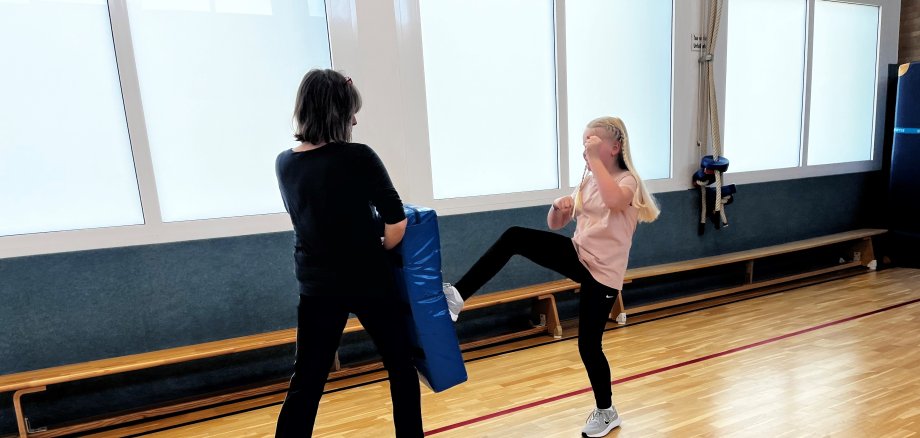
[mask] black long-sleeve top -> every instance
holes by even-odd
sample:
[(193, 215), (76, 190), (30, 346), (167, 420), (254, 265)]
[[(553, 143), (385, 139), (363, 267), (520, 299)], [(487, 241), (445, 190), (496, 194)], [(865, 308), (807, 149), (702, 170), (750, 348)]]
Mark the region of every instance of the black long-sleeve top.
[(388, 224), (398, 223), (405, 218), (400, 197), (394, 187), (382, 162), (375, 152), (367, 145), (354, 143), (330, 143), (318, 148), (302, 152), (295, 152), (289, 149), (280, 153), (276, 160), (276, 173), (285, 207), (291, 218), (295, 233), (294, 257), (296, 274), (302, 295), (365, 295), (390, 290), (394, 283), (391, 264), (381, 243), (381, 227), (372, 210), (375, 206), (381, 220)]

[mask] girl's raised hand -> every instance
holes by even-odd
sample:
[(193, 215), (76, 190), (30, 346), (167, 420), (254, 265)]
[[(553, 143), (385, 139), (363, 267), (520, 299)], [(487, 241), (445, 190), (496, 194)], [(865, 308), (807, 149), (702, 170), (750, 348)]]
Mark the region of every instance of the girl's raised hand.
[(553, 203), (553, 207), (557, 210), (565, 214), (570, 214), (574, 206), (572, 197), (567, 195), (556, 199)]
[(600, 154), (600, 147), (603, 141), (598, 136), (592, 135), (586, 139), (584, 143), (585, 149), (586, 157), (593, 158), (599, 158)]

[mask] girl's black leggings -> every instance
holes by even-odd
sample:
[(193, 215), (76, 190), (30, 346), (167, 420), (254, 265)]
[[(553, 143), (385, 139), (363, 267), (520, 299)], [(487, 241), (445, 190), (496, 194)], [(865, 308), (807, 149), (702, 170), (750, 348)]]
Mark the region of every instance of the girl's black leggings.
[(465, 301), (497, 274), (513, 255), (521, 255), (543, 267), (553, 270), (581, 284), (579, 296), (579, 327), (578, 348), (592, 387), (597, 407), (602, 409), (609, 408), (612, 404), (611, 378), (609, 365), (602, 349), (602, 337), (618, 291), (597, 282), (580, 261), (570, 238), (551, 232), (519, 227), (510, 227), (455, 285)]

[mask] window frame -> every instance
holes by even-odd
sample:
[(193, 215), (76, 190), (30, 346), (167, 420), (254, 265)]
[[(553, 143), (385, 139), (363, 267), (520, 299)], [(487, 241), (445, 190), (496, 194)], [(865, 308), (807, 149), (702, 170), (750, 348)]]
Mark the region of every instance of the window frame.
[[(115, 55), (125, 111), (129, 139), (133, 156), (144, 224), (0, 236), (0, 259), (62, 252), (175, 242), (288, 231), (292, 229), (289, 217), (285, 212), (220, 218), (166, 222), (162, 219), (138, 78), (128, 15), (127, 0), (107, 0), (114, 45)], [(344, 0), (325, 0), (330, 52), (336, 52), (349, 61), (356, 51), (357, 37), (352, 2)], [(340, 68), (333, 55), (333, 68)]]
[[(106, 52), (105, 71), (100, 74), (105, 77), (105, 83), (107, 87), (118, 87), (117, 94), (105, 97), (113, 97), (117, 102), (118, 107), (110, 109), (116, 110), (111, 114), (118, 120), (105, 120), (106, 125), (110, 123), (113, 128), (119, 131), (119, 139), (117, 146), (118, 152), (131, 154), (130, 170), (126, 167), (121, 169), (125, 174), (125, 180), (117, 182), (130, 184), (132, 187), (131, 206), (132, 215), (131, 222), (123, 221), (119, 224), (115, 221), (110, 220), (108, 225), (77, 225), (73, 223), (66, 225), (49, 225), (48, 228), (58, 228), (53, 231), (29, 231), (8, 235), (0, 235), (0, 256), (4, 251), (6, 242), (17, 236), (28, 236), (45, 233), (66, 233), (88, 229), (108, 229), (118, 227), (140, 226), (144, 220), (143, 205), (141, 201), (139, 183), (136, 176), (137, 168), (131, 143), (131, 134), (128, 129), (127, 108), (121, 91), (120, 64), (114, 45), (115, 39), (109, 28), (95, 28), (92, 32), (98, 32), (97, 36), (106, 35), (107, 40), (103, 47), (95, 48)], [(92, 14), (103, 14), (101, 8), (105, 7), (105, 19), (110, 29), (114, 25), (108, 7), (101, 1), (85, 3), (85, 5), (93, 8)], [(4, 219), (4, 209), (10, 206), (0, 204), (0, 219)], [(84, 155), (98, 153), (100, 151), (89, 151), (81, 149), (80, 153)], [(72, 149), (76, 146), (69, 141), (67, 147)], [(56, 58), (57, 65), (62, 65), (62, 61)], [(95, 116), (108, 116), (109, 114), (95, 114)], [(119, 140), (126, 139), (127, 145)], [(39, 150), (53, 150), (47, 147)], [(96, 69), (103, 67), (95, 64)], [(81, 23), (81, 27), (85, 27), (86, 23)], [(72, 101), (75, 96), (68, 96)], [(22, 3), (28, 6), (29, 1)], [(45, 21), (49, 17), (42, 16)], [(52, 139), (52, 141), (58, 140), (63, 141), (62, 139)], [(45, 6), (55, 6), (51, 3)], [(15, 69), (15, 63), (10, 65)], [(59, 160), (54, 163), (64, 163)], [(42, 144), (48, 140), (41, 140)], [(108, 185), (113, 181), (106, 181)], [(43, 201), (50, 201), (44, 197)], [(133, 180), (129, 175), (134, 175)], [(14, 184), (13, 189), (18, 189)], [(137, 219), (141, 223), (135, 223)], [(16, 100), (10, 101), (15, 104)], [(135, 215), (140, 212), (140, 216)], [(114, 77), (111, 76), (114, 71)]]
[[(555, 0), (556, 27), (557, 113), (559, 180), (563, 188), (519, 193), (433, 200), (418, 4), (418, 0), (396, 0), (392, 2), (356, 2), (352, 0), (325, 0), (332, 67), (350, 74), (365, 97), (365, 107), (358, 116), (359, 124), (355, 129), (355, 140), (370, 144), (383, 159), (404, 201), (436, 208), (441, 215), (448, 215), (542, 205), (573, 191), (568, 182), (566, 77), (565, 64), (565, 0)], [(289, 216), (284, 213), (164, 223), (161, 218), (128, 22), (126, 0), (108, 0), (118, 69), (145, 224), (17, 235), (0, 237), (0, 259), (43, 254), (291, 231)], [(700, 156), (705, 155), (697, 141), (700, 72), (699, 53), (690, 49), (690, 36), (704, 34), (705, 1), (701, 0), (682, 1), (672, 0), (671, 161), (670, 178), (645, 181), (651, 191), (659, 193), (692, 189), (691, 176), (698, 168)], [(899, 32), (900, 0), (864, 0), (852, 3), (880, 6), (879, 40), (874, 142), (872, 159), (866, 161), (747, 172), (726, 172), (726, 183), (745, 184), (880, 170), (889, 64), (896, 64)], [(715, 68), (721, 120), (724, 127), (725, 47), (723, 33), (715, 50)], [(808, 57), (810, 61), (813, 18), (809, 17)], [(806, 61), (806, 76), (810, 82), (811, 67)], [(801, 135), (807, 136), (807, 118)], [(815, 0), (808, 0), (811, 15)]]
[[(441, 199), (434, 199), (427, 120), (427, 102), (425, 97), (424, 66), (419, 8), (419, 0), (397, 0), (400, 12), (399, 37), (403, 83), (419, 85), (414, 87), (406, 87), (405, 105), (409, 120), (415, 120), (414, 129), (408, 129), (408, 167), (414, 170), (408, 175), (411, 182), (407, 198), (438, 210), (440, 214), (445, 215), (542, 205), (548, 205), (556, 198), (571, 194), (575, 186), (569, 186), (569, 131), (568, 127), (565, 0), (554, 0), (555, 20), (556, 102), (557, 160), (557, 176), (560, 188), (552, 189)], [(671, 51), (672, 73), (669, 85), (671, 93), (670, 141), (671, 145), (670, 177), (645, 181), (652, 191), (680, 190), (686, 186), (675, 177), (686, 159), (673, 148), (674, 138), (691, 138), (692, 122), (678, 121), (674, 116), (678, 98), (687, 109), (693, 106), (694, 93), (686, 93), (687, 86), (677, 86), (675, 77), (688, 79), (696, 68), (696, 58), (678, 56), (676, 37), (678, 30), (690, 26), (699, 20), (698, 12), (694, 20), (694, 9), (690, 3), (671, 0)], [(675, 18), (685, 13), (690, 19), (681, 22)], [(695, 79), (682, 82), (695, 88)], [(678, 73), (678, 58), (681, 65)]]
[[(726, 183), (746, 184), (875, 171), (882, 169), (882, 153), (888, 77), (887, 65), (897, 63), (898, 34), (900, 13), (900, 0), (886, 0), (832, 1), (843, 3), (875, 6), (879, 7), (878, 43), (876, 55), (876, 86), (873, 130), (874, 130), (871, 159), (867, 160), (839, 163), (814, 165), (807, 165), (809, 133), (809, 114), (811, 106), (811, 91), (815, 0), (804, 0), (806, 4), (806, 15), (807, 19), (802, 117), (802, 126), (800, 137), (799, 165), (795, 167), (739, 172), (728, 171), (725, 175)], [(719, 101), (719, 110), (720, 122), (724, 127), (725, 116), (726, 62), (717, 62), (715, 68), (717, 92)], [(714, 59), (725, 59), (727, 52), (727, 44), (718, 39)], [(726, 28), (728, 14), (723, 11), (720, 29)], [(726, 7), (731, 7), (731, 0), (727, 0)]]

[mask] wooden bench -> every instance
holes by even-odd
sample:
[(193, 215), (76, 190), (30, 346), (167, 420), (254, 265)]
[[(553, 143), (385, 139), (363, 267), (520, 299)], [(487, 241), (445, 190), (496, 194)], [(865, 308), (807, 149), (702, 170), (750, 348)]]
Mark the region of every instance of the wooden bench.
[[(277, 331), (180, 347), (17, 373), (0, 376), (0, 393), (13, 392), (13, 403), (20, 437), (50, 437), (81, 432), (96, 428), (134, 421), (150, 417), (152, 412), (142, 411), (108, 419), (99, 423), (88, 423), (59, 428), (50, 431), (45, 428), (33, 429), (23, 411), (21, 399), (24, 395), (44, 391), (51, 385), (175, 364), (295, 343), (296, 339), (296, 328)], [(518, 337), (529, 334), (546, 332), (555, 337), (561, 337), (562, 330), (553, 293), (574, 289), (578, 285), (567, 279), (472, 298), (466, 303), (465, 311), (526, 299), (534, 299), (533, 312), (545, 323), (528, 331), (514, 333), (508, 336)], [(356, 318), (350, 318), (343, 333), (363, 332), (363, 327)], [(466, 349), (483, 344), (501, 341), (507, 337), (500, 337), (463, 345)], [(284, 390), (276, 385), (263, 391), (249, 391), (244, 396), (250, 396), (269, 391)], [(337, 353), (332, 371), (343, 370)], [(379, 364), (364, 367), (362, 371), (380, 369)], [(161, 415), (170, 411), (158, 408), (156, 414)], [(194, 403), (199, 407), (207, 403)], [(228, 400), (220, 397), (221, 402)], [(182, 411), (177, 407), (174, 412)]]
[(568, 279), (564, 279), (501, 292), (486, 294), (470, 298), (464, 305), (464, 311), (468, 312), (474, 310), (526, 299), (534, 299), (533, 316), (538, 317), (541, 322), (536, 328), (537, 332), (544, 331), (556, 338), (562, 338), (562, 326), (559, 318), (554, 293), (574, 290), (579, 287), (578, 283)]
[[(625, 283), (640, 279), (744, 262), (746, 266), (745, 280), (740, 284), (729, 288), (633, 307), (624, 302), (621, 293), (616, 302), (611, 317), (624, 324), (627, 312), (634, 314), (738, 293), (807, 277), (869, 265), (874, 259), (871, 238), (885, 232), (885, 230), (865, 229), (752, 250), (627, 270)], [(153, 417), (153, 411), (141, 411), (103, 420), (48, 430), (43, 429), (33, 430), (23, 412), (21, 401), (23, 395), (43, 391), (50, 385), (134, 371), (294, 343), (296, 339), (295, 328), (272, 332), (88, 362), (61, 366), (0, 376), (0, 393), (13, 392), (13, 402), (20, 437), (54, 437)], [(546, 333), (556, 338), (562, 337), (562, 328), (556, 305), (554, 293), (577, 290), (580, 284), (564, 279), (501, 292), (476, 296), (466, 302), (464, 312), (522, 300), (534, 300), (532, 312), (544, 323), (529, 330), (465, 344), (464, 349), (530, 334)], [(754, 281), (755, 261), (768, 257), (841, 243), (850, 243), (851, 258), (836, 266), (760, 281)], [(208, 405), (208, 401), (178, 404), (172, 409), (157, 409), (155, 415), (162, 415)], [(277, 384), (239, 394), (247, 397), (273, 391), (283, 391), (287, 384)], [(349, 319), (344, 332), (350, 334), (364, 329), (356, 319)], [(213, 403), (226, 402), (227, 397), (213, 397)], [(333, 370), (341, 370), (337, 356)]]
[[(631, 313), (640, 313), (724, 296), (812, 277), (862, 266), (874, 268), (875, 258), (871, 238), (885, 233), (887, 230), (873, 229), (862, 229), (777, 245), (715, 256), (644, 267), (628, 269), (625, 278), (629, 281), (739, 263), (745, 263), (745, 275), (743, 281), (734, 286), (713, 291), (632, 307), (620, 297), (611, 316), (621, 324), (625, 324), (627, 311)], [(833, 266), (754, 282), (755, 262), (765, 258), (843, 243), (850, 243), (846, 251), (851, 257)]]
[[(32, 429), (23, 413), (21, 399), (23, 395), (44, 391), (47, 386), (57, 384), (151, 368), (282, 345), (294, 342), (296, 338), (295, 328), (278, 331), (162, 350), (60, 366), (0, 376), (0, 393), (13, 392), (13, 403), (20, 437), (35, 436), (58, 436), (68, 433), (73, 433), (88, 429), (69, 429), (65, 431), (56, 430), (52, 432), (43, 429)], [(144, 417), (126, 419), (126, 422)]]
[[(567, 279), (563, 279), (504, 291), (480, 295), (472, 297), (465, 302), (463, 312), (524, 300), (533, 299), (534, 305), (532, 310), (533, 316), (538, 317), (541, 322), (534, 332), (545, 332), (557, 338), (562, 336), (562, 326), (558, 314), (554, 294), (559, 292), (575, 290), (579, 287), (578, 283)], [(353, 319), (348, 323), (354, 331), (363, 330), (359, 322)]]
[[(465, 302), (463, 312), (524, 300), (532, 300), (533, 304), (531, 313), (534, 321), (539, 321), (534, 327), (484, 339), (461, 344), (461, 350), (467, 350), (485, 345), (498, 343), (511, 339), (519, 338), (541, 333), (546, 333), (558, 339), (562, 337), (562, 325), (559, 317), (554, 294), (560, 292), (577, 290), (579, 284), (571, 280), (564, 279), (498, 292), (485, 294), (472, 297)], [(357, 320), (351, 319), (346, 332), (364, 330)], [(336, 356), (335, 370), (342, 368)]]

